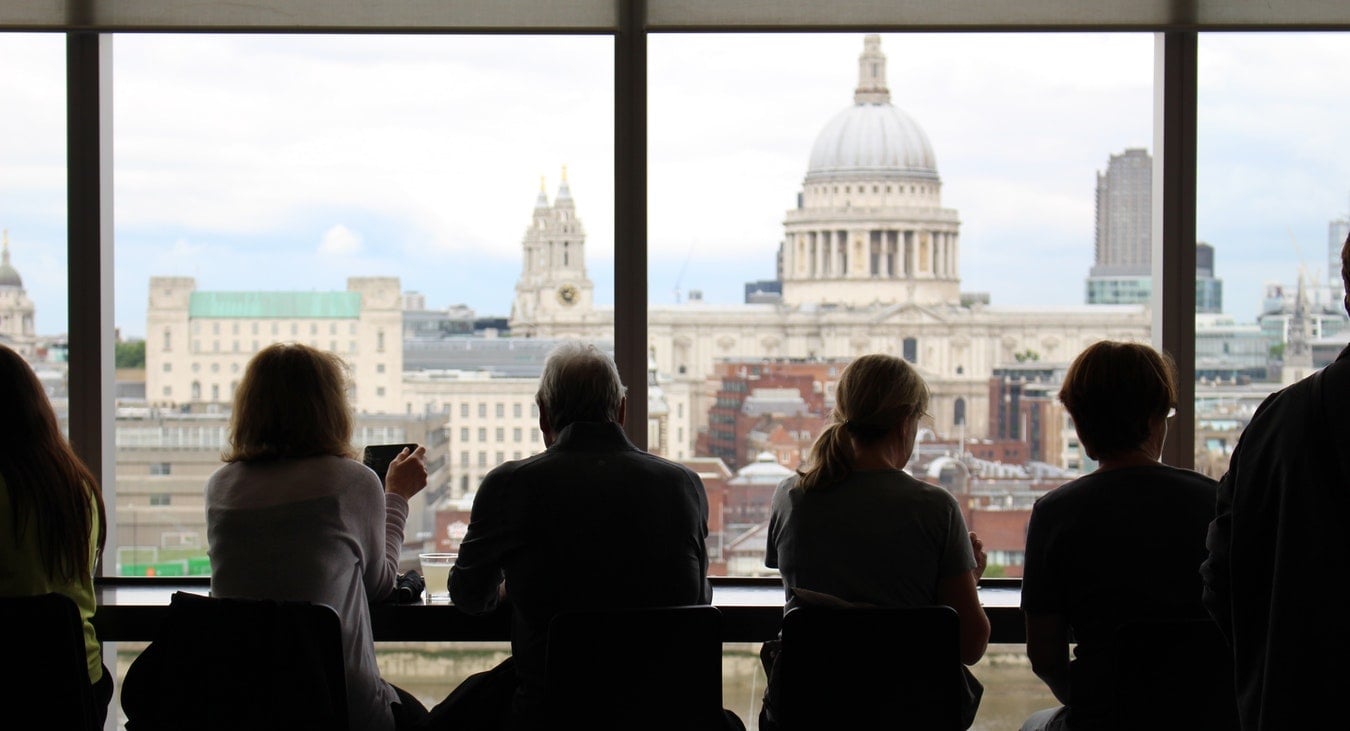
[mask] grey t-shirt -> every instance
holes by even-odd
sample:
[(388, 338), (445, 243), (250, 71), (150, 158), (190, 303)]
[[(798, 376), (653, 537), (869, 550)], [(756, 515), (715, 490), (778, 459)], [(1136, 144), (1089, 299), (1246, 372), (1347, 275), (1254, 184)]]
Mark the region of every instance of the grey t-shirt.
[(764, 565), (780, 570), (788, 595), (788, 609), (793, 608), (791, 586), (829, 594), (849, 602), (895, 607), (935, 604), (939, 580), (973, 569), (976, 565), (965, 522), (956, 499), (944, 489), (920, 481), (899, 470), (855, 471), (843, 481), (801, 490), (796, 475), (781, 482), (773, 498)]

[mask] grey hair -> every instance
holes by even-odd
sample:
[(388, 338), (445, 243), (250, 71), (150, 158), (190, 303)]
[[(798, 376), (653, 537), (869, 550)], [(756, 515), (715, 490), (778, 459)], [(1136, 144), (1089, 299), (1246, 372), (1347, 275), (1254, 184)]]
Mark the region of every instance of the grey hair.
[(535, 400), (546, 413), (550, 427), (555, 434), (574, 422), (585, 421), (607, 421), (618, 422), (620, 405), (626, 393), (614, 361), (605, 353), (589, 344), (578, 342), (566, 342), (553, 349), (547, 358)]

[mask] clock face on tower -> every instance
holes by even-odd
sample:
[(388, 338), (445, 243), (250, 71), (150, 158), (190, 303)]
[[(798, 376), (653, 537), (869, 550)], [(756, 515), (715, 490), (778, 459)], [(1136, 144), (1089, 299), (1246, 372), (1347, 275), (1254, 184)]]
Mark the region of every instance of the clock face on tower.
[(558, 300), (565, 305), (572, 305), (576, 303), (579, 295), (577, 288), (571, 284), (565, 284), (558, 289), (557, 294)]

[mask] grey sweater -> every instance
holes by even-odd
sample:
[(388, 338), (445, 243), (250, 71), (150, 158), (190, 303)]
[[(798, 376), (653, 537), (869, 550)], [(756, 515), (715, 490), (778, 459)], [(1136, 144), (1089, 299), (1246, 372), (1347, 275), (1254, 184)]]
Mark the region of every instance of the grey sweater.
[(370, 625), (369, 602), (387, 599), (394, 589), (408, 506), (405, 498), (385, 493), (375, 472), (355, 460), (328, 456), (227, 464), (212, 475), (206, 486), (207, 530), (212, 571), (211, 592), (213, 596), (308, 601), (332, 606), (341, 618), (350, 725), (355, 729), (390, 731), (395, 727), (389, 704), (398, 700), (394, 689), (379, 676)]

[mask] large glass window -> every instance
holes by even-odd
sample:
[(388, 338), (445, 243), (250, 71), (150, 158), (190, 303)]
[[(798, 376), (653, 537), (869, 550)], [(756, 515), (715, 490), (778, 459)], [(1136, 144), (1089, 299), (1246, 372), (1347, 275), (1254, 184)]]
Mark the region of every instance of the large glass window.
[[(933, 390), (930, 418), (911, 470), (960, 494), (973, 529), (1006, 537), (987, 547), (1015, 560), (1034, 497), (1088, 469), (1055, 393), (1067, 363), (1086, 345), (1103, 337), (1149, 341), (1148, 299), (1094, 296), (1093, 281), (1127, 274), (1148, 277), (1154, 36), (1150, 35), (856, 35), (659, 35), (650, 40), (649, 342), (653, 358), (653, 449), (680, 460), (720, 459), (738, 475), (710, 491), (725, 501), (722, 546), (739, 546), (767, 520), (768, 492), (803, 461), (833, 406), (833, 386), (850, 358), (873, 351), (913, 362)], [(717, 557), (715, 572), (766, 574), (760, 543)], [(1020, 559), (996, 565), (992, 575), (1020, 576)], [(1102, 251), (1101, 240), (1116, 230), (1125, 252)], [(778, 471), (761, 477), (766, 459)]]
[[(1088, 470), (1056, 394), (1067, 363), (1087, 344), (1104, 337), (1149, 341), (1148, 298), (1110, 301), (1090, 296), (1090, 280), (1118, 271), (1097, 252), (1102, 181), (1115, 159), (1128, 159), (1144, 194), (1105, 214), (1130, 224), (1140, 272), (1148, 272), (1154, 37), (1150, 35), (855, 35), (669, 35), (650, 39), (649, 342), (652, 354), (651, 448), (691, 464), (720, 460), (733, 474), (706, 480), (714, 511), (713, 572), (777, 576), (762, 564), (770, 497), (778, 482), (801, 466), (833, 407), (834, 387), (845, 364), (862, 353), (884, 352), (912, 362), (932, 388), (933, 400), (910, 471), (957, 494), (971, 528), (982, 535), (991, 557), (990, 576), (1021, 576), (1026, 521), (1035, 497)], [(982, 670), (997, 689), (982, 707), (976, 728), (1016, 728), (1030, 711), (1054, 702), (1030, 672), (1014, 670), (1022, 647), (996, 648)], [(753, 679), (725, 691), (754, 713)]]
[(69, 412), (68, 391), (68, 315), (66, 192), (65, 48), (64, 37), (51, 35), (0, 34), (0, 92), (6, 111), (0, 115), (0, 342), (22, 355), (36, 371), (64, 428)]
[[(114, 47), (116, 321), (121, 335), (145, 347), (144, 395), (120, 398), (117, 422), (117, 546), (108, 548), (121, 576), (207, 572), (202, 486), (219, 464), (232, 396), (250, 356), (268, 343), (294, 340), (337, 352), (349, 366), (357, 425), (354, 445), (410, 441), (428, 445), (433, 471), (428, 489), (412, 504), (405, 549), (414, 567), (418, 547), (452, 541), (446, 529), (464, 492), (500, 461), (445, 459), (468, 450), (468, 434), (501, 434), (529, 424), (504, 417), (504, 401), (531, 398), (552, 337), (580, 335), (610, 346), (612, 325), (539, 333), (535, 322), (612, 302), (612, 40), (608, 37), (118, 35)], [(442, 405), (472, 398), (481, 407), (451, 428)], [(186, 439), (207, 424), (214, 439)]]
[(1350, 228), (1350, 154), (1343, 142), (1350, 101), (1331, 91), (1350, 84), (1350, 57), (1343, 34), (1204, 34), (1199, 41), (1197, 179), (1197, 255), (1195, 467), (1217, 478), (1225, 472), (1234, 446), (1257, 406), (1269, 393), (1302, 378), (1335, 359), (1349, 338), (1339, 253)]

